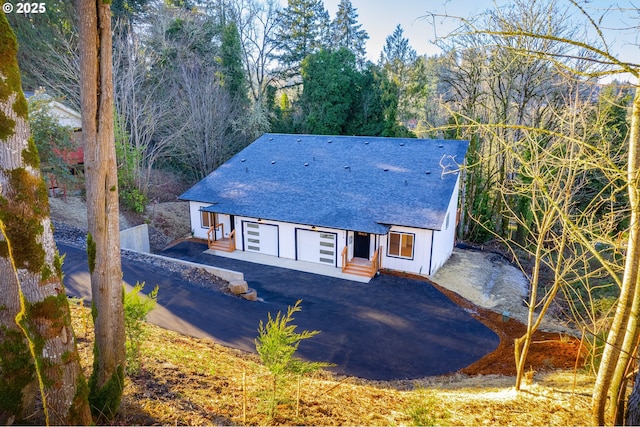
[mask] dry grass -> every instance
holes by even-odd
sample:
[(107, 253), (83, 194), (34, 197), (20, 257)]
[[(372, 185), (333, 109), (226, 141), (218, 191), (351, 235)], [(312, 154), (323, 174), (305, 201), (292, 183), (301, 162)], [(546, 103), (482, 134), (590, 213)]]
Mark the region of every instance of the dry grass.
[[(374, 382), (322, 372), (301, 381), (299, 388), (294, 379), (285, 393), (290, 399), (279, 404), (275, 418), (269, 418), (266, 403), (267, 394), (272, 378), (255, 355), (223, 347), (208, 340), (196, 339), (149, 325), (147, 339), (142, 349), (142, 371), (127, 378), (121, 412), (112, 423), (120, 425), (244, 425), (405, 425), (428, 424), (465, 425), (575, 425), (589, 423), (588, 411), (592, 378), (582, 374), (562, 371), (535, 374), (524, 392), (516, 393), (513, 387), (513, 377), (499, 375), (469, 376), (459, 374), (413, 381)], [(92, 361), (91, 342), (93, 333), (87, 308), (72, 304), (74, 323), (83, 365), (88, 374)]]

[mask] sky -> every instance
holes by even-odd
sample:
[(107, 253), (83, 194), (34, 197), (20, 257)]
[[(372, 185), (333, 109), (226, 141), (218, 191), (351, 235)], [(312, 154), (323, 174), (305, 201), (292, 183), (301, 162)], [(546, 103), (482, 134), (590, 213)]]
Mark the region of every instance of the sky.
[[(432, 55), (440, 52), (433, 43), (435, 37), (434, 28), (430, 21), (424, 18), (427, 13), (447, 14), (464, 17), (471, 17), (494, 7), (507, 4), (507, 0), (455, 0), (350, 0), (357, 12), (359, 21), (370, 36), (367, 46), (367, 56), (376, 63), (387, 38), (399, 23), (404, 31), (404, 37), (409, 39), (410, 45), (420, 54)], [(589, 0), (589, 7), (595, 10), (602, 10), (616, 1), (622, 7), (632, 8), (636, 12), (627, 12), (628, 16), (636, 15), (635, 21), (627, 19), (622, 21), (620, 15), (610, 11), (603, 22), (605, 35), (612, 45), (612, 49), (621, 59), (631, 62), (640, 63), (640, 50), (638, 36), (638, 17), (637, 6), (633, 6), (634, 0)], [(435, 30), (440, 37), (456, 28), (453, 20), (436, 20)], [(333, 19), (336, 13), (339, 0), (324, 0), (324, 4)], [(634, 30), (614, 31), (608, 29), (619, 28), (624, 25)], [(282, 4), (286, 5), (286, 0), (281, 0)]]
[[(368, 58), (376, 62), (388, 36), (392, 34), (399, 23), (404, 31), (404, 37), (409, 39), (410, 44), (418, 53), (431, 55), (440, 52), (432, 42), (434, 38), (434, 29), (430, 21), (424, 18), (427, 13), (441, 13), (448, 12), (455, 15), (468, 16), (479, 13), (492, 6), (492, 0), (451, 0), (447, 6), (443, 6), (445, 0), (350, 0), (358, 14), (358, 20), (369, 35), (367, 47)], [(325, 7), (334, 19), (340, 0), (324, 0)], [(441, 30), (453, 29), (453, 24), (440, 23), (438, 27), (438, 35)]]

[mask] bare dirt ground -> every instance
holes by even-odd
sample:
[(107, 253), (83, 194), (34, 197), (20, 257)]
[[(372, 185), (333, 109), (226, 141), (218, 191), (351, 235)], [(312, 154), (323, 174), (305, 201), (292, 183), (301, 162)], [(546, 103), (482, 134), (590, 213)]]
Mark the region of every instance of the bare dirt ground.
[[(526, 324), (529, 310), (526, 302), (528, 294), (529, 282), (523, 273), (500, 254), (477, 250), (455, 248), (451, 257), (447, 262), (432, 278), (435, 283), (459, 295), (465, 299), (480, 307), (496, 313), (502, 314)], [(547, 316), (542, 321), (541, 330), (569, 334), (575, 333), (569, 327), (558, 319)]]

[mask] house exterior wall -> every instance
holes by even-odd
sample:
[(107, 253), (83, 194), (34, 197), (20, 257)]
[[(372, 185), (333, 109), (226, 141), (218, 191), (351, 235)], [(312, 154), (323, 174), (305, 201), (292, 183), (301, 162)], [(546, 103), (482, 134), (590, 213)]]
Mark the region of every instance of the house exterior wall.
[(411, 228), (410, 227), (392, 226), (388, 233), (400, 233), (414, 235), (414, 240), (413, 255), (411, 259), (394, 256), (389, 254), (389, 234), (380, 237), (379, 241), (382, 247), (381, 254), (381, 264), (383, 269), (387, 269), (418, 274), (428, 274), (431, 252), (432, 230)]
[(203, 239), (207, 239), (207, 235), (208, 227), (203, 228), (201, 225), (201, 214), (200, 210), (205, 207), (210, 206), (210, 203), (203, 203), (192, 201), (190, 201), (189, 204), (190, 211), (191, 229), (193, 237)]
[(304, 225), (275, 221), (265, 220), (261, 220), (254, 218), (239, 216), (235, 216), (236, 242), (236, 247), (239, 251), (243, 249), (243, 232), (247, 232), (243, 229), (242, 224), (254, 222), (267, 225), (273, 225), (278, 227), (278, 257), (296, 260), (298, 255), (297, 252), (297, 231), (302, 230), (330, 233), (336, 235), (335, 243), (336, 243), (335, 251), (336, 267), (342, 267), (340, 254), (345, 245), (346, 239), (346, 231), (322, 227), (315, 227)]
[[(412, 235), (414, 243), (412, 257), (408, 258), (395, 256), (389, 253), (389, 235), (371, 235), (369, 256), (372, 256), (378, 246), (380, 247), (381, 268), (425, 275), (432, 275), (442, 266), (451, 255), (455, 238), (456, 220), (456, 212), (458, 200), (458, 195), (456, 191), (450, 202), (447, 213), (448, 223), (446, 217), (441, 231), (437, 231), (399, 226), (391, 226), (389, 233), (400, 233)], [(234, 216), (235, 241), (237, 250), (244, 250), (246, 227), (246, 223), (256, 223), (277, 226), (277, 256), (294, 260), (298, 259), (297, 238), (299, 230), (330, 233), (335, 234), (335, 267), (342, 268), (342, 251), (346, 246), (349, 261), (353, 256), (353, 248), (354, 232), (350, 231), (304, 225), (239, 216)], [(201, 209), (211, 204), (190, 201), (190, 212), (193, 235), (197, 238), (207, 239), (208, 227), (202, 228), (201, 223)], [(225, 235), (229, 234), (231, 229), (228, 215), (218, 214), (218, 220), (224, 223)]]
[(447, 261), (451, 254), (455, 243), (456, 221), (457, 220), (458, 192), (460, 176), (458, 176), (458, 180), (455, 187), (456, 188), (450, 201), (441, 230), (434, 231), (433, 240), (434, 249), (432, 253), (431, 268), (427, 274), (432, 275)]

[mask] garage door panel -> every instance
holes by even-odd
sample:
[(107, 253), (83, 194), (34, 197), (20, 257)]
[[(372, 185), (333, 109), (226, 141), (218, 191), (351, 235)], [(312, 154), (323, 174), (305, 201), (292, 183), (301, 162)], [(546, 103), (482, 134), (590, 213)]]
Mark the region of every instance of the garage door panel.
[(314, 231), (310, 230), (303, 230), (299, 229), (297, 232), (297, 250), (298, 260), (306, 261), (331, 265), (335, 265), (336, 261), (336, 234), (332, 233)]
[(268, 255), (278, 256), (278, 227), (274, 225), (245, 222), (244, 245), (245, 251), (262, 253)]

